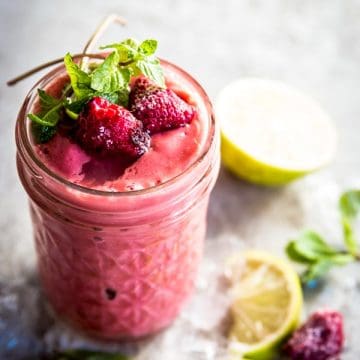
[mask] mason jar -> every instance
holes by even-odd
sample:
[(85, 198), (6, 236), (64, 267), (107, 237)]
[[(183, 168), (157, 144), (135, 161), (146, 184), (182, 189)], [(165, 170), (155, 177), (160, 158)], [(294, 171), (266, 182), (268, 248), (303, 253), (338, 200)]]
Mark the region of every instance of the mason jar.
[(91, 335), (106, 339), (134, 339), (154, 333), (166, 327), (174, 320), (193, 290), (199, 264), (202, 256), (206, 227), (206, 218), (209, 196), (216, 180), (219, 168), (219, 131), (209, 99), (199, 84), (190, 75), (174, 65), (162, 60), (163, 67), (191, 86), (201, 100), (207, 124), (206, 142), (197, 158), (183, 172), (159, 185), (135, 191), (111, 192), (87, 188), (71, 182), (53, 171), (42, 162), (34, 150), (30, 134), (30, 121), (26, 118), (38, 102), (36, 88), (45, 88), (61, 76), (65, 76), (65, 70), (62, 65), (43, 77), (28, 94), (19, 113), (16, 126), (17, 162), (19, 176), (28, 195), (38, 261), (38, 269), (44, 291), (52, 307), (59, 318)]

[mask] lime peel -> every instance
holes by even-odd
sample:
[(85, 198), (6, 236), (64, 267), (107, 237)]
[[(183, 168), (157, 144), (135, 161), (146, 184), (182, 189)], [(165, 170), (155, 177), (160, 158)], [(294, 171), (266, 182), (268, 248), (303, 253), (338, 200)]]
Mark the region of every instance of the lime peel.
[(225, 166), (234, 173), (240, 177), (251, 182), (264, 185), (282, 185), (316, 170), (328, 164), (334, 156), (336, 147), (336, 131), (329, 117), (317, 102), (295, 89), (280, 82), (253, 78), (236, 80), (224, 88), (220, 93), (215, 104), (216, 115), (220, 121), (222, 132), (222, 158)]
[[(231, 291), (234, 300), (231, 310), (233, 321), (229, 334), (230, 343), (229, 348), (230, 358), (262, 359), (262, 360), (275, 358), (279, 345), (297, 328), (300, 320), (303, 300), (299, 277), (290, 264), (283, 260), (266, 253), (258, 251), (253, 251), (237, 255), (229, 259), (228, 265), (232, 270), (228, 271), (232, 278), (233, 284)], [(260, 339), (249, 338), (247, 342), (243, 342), (247, 326), (254, 328), (258, 324), (265, 327), (268, 325), (268, 333), (264, 332), (264, 337)], [(281, 325), (273, 329), (272, 322), (276, 325), (276, 320), (272, 321), (270, 316), (275, 316), (280, 311), (285, 315)], [(288, 302), (286, 306), (277, 302), (276, 293), (277, 288), (281, 297), (288, 296)], [(249, 309), (248, 302), (262, 308), (258, 315), (252, 308), (250, 313), (246, 314)], [(262, 296), (258, 286), (268, 286), (268, 292), (266, 296)], [(244, 325), (243, 317), (239, 315), (240, 311), (250, 322)], [(243, 270), (243, 278), (240, 277)], [(273, 287), (269, 282), (273, 281)], [(274, 295), (273, 300), (270, 295)]]

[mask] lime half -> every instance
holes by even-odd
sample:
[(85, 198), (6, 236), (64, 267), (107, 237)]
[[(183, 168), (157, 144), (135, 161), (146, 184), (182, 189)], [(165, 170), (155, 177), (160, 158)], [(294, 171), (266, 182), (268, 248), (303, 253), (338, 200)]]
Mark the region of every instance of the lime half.
[(330, 162), (335, 154), (336, 144), (336, 131), (329, 117), (317, 102), (295, 89), (280, 82), (253, 78), (241, 79), (231, 83), (221, 91), (215, 104), (216, 114), (221, 124), (222, 136), (222, 158), (224, 165), (240, 177), (251, 182), (264, 185), (281, 185), (321, 168)]
[(257, 359), (266, 360), (274, 358), (280, 344), (298, 325), (300, 320), (303, 300), (301, 287), (298, 275), (290, 264), (284, 260), (262, 252), (253, 251), (237, 255), (229, 259), (227, 267), (229, 277), (232, 283), (231, 290), (232, 301), (231, 312), (232, 323), (229, 333), (231, 359)]

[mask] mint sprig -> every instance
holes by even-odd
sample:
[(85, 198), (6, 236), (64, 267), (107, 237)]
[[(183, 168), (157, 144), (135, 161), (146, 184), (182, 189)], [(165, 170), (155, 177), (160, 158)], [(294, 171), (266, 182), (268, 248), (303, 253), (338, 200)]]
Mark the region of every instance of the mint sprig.
[(157, 41), (153, 39), (146, 40), (139, 44), (135, 39), (128, 39), (122, 42), (101, 47), (101, 49), (115, 49), (119, 55), (119, 59), (123, 65), (122, 68), (127, 68), (131, 76), (136, 76), (143, 74), (161, 87), (165, 87), (165, 80), (159, 59), (154, 56), (157, 48)]
[(305, 269), (300, 278), (304, 284), (322, 277), (332, 268), (338, 266), (343, 266), (347, 264), (360, 259), (358, 242), (356, 240), (353, 223), (360, 210), (360, 190), (350, 190), (341, 195), (339, 202), (339, 207), (341, 215), (341, 221), (343, 232), (345, 249), (338, 250), (325, 241), (323, 237), (317, 233), (311, 230), (305, 230), (297, 238), (290, 241), (287, 245), (285, 250), (289, 258), (295, 262), (303, 265)]
[(47, 142), (56, 132), (57, 126), (64, 110), (70, 118), (76, 119), (81, 110), (90, 99), (96, 96), (103, 97), (116, 104), (127, 106), (130, 92), (130, 85), (131, 77), (140, 75), (144, 75), (160, 86), (165, 87), (165, 80), (159, 59), (154, 54), (157, 48), (157, 41), (153, 39), (148, 39), (140, 43), (133, 39), (127, 39), (121, 42), (101, 47), (101, 49), (114, 49), (100, 64), (94, 63), (88, 71), (81, 69), (73, 60), (69, 53), (64, 56), (64, 64), (70, 79), (70, 86), (66, 90), (61, 98), (57, 99), (48, 94), (44, 90), (38, 89), (38, 94), (40, 99), (41, 111), (39, 114), (28, 114), (29, 119), (33, 122), (37, 124), (35, 137), (38, 142)]

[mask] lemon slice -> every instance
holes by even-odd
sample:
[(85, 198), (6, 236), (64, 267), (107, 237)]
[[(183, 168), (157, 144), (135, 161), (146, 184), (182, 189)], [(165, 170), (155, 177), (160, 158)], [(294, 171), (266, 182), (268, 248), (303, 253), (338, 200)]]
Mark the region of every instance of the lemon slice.
[(231, 289), (231, 294), (233, 301), (231, 307), (231, 313), (232, 323), (229, 334), (231, 359), (259, 359), (263, 360), (272, 359), (276, 354), (277, 347), (298, 325), (300, 319), (303, 301), (301, 287), (298, 275), (289, 263), (283, 260), (262, 252), (253, 251), (231, 257), (228, 263), (228, 274), (232, 284)]
[(317, 102), (295, 89), (280, 82), (253, 78), (238, 80), (228, 85), (221, 91), (215, 104), (216, 114), (220, 122), (222, 131), (222, 157), (224, 165), (240, 177), (251, 182), (264, 185), (280, 185), (285, 184), (299, 177), (314, 171), (328, 164), (334, 156), (336, 147), (336, 131), (329, 117)]

